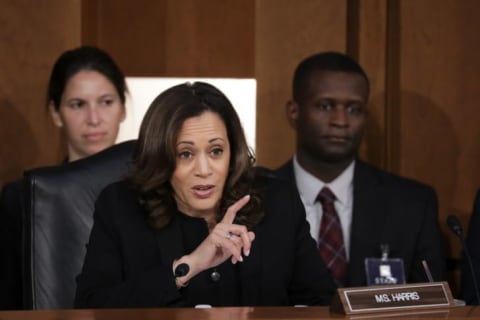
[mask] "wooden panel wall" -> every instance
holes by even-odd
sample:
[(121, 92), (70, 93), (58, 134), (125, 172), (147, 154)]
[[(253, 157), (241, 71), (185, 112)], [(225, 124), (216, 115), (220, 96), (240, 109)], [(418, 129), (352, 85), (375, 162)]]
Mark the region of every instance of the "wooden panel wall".
[(370, 0), (366, 1), (350, 0), (348, 4), (348, 10), (349, 14), (347, 23), (348, 29), (347, 42), (347, 53), (355, 57), (366, 71), (370, 81), (370, 93), (368, 123), (361, 151), (361, 157), (380, 167), (386, 168), (390, 160), (389, 153), (390, 141), (388, 120), (392, 119), (388, 102), (389, 97), (387, 84), (389, 52), (387, 48), (391, 47), (389, 43), (388, 31), (392, 32), (392, 28), (388, 26), (391, 22), (388, 16), (387, 0)]
[[(474, 193), (480, 185), (480, 135), (478, 103), (478, 95), (480, 91), (480, 43), (477, 39), (480, 22), (477, 17), (480, 9), (480, 2), (472, 0), (457, 1), (453, 0), (442, 1), (441, 7), (435, 0), (412, 1), (400, 1), (401, 32), (399, 36), (400, 46), (399, 62), (402, 68), (399, 75), (400, 89), (400, 118), (399, 171), (408, 176), (416, 177), (435, 186), (440, 198), (440, 210), (442, 214), (442, 225), (446, 228), (445, 219), (448, 214), (458, 214), (466, 225), (472, 208)], [(452, 255), (459, 256), (459, 241), (454, 241)]]
[(60, 52), (66, 49), (80, 44), (80, 0), (57, 0), (41, 1), (19, 0), (0, 0), (0, 7), (0, 169), (0, 187), (6, 182), (19, 178), (25, 168), (58, 163), (64, 155), (61, 149), (60, 137), (57, 129), (53, 127), (49, 116), (46, 110), (45, 95), (47, 83), (51, 67)]
[(459, 259), (461, 251), (460, 241), (448, 230), (445, 220), (449, 214), (459, 215), (465, 230), (469, 221), (475, 193), (480, 186), (480, 151), (478, 118), (480, 114), (478, 110), (478, 95), (480, 91), (480, 64), (478, 58), (480, 54), (480, 44), (477, 40), (480, 24), (477, 15), (480, 9), (480, 2), (472, 0), (446, 0), (439, 3), (433, 0), (413, 1), (399, 1), (400, 20), (399, 47), (399, 106), (398, 171), (404, 175), (417, 178), (434, 186), (439, 196), (440, 214), (440, 223), (446, 237), (449, 257)]
[(87, 0), (83, 3), (84, 13), (83, 18), (84, 26), (83, 42), (96, 45), (105, 49), (113, 55), (128, 76), (225, 77), (254, 78), (254, 0), (210, 0), (206, 1), (190, 0), (138, 0), (133, 7), (130, 0)]
[(256, 2), (255, 57), (255, 76), (257, 80), (257, 159), (259, 164), (269, 167), (277, 167), (290, 158), (294, 150), (294, 130), (290, 128), (286, 118), (285, 107), (286, 102), (291, 96), (291, 81), (294, 70), (299, 61), (311, 54), (318, 51), (329, 50), (346, 51), (347, 15), (347, 6), (345, 0), (302, 0), (299, 6), (299, 2), (287, 0), (261, 0)]

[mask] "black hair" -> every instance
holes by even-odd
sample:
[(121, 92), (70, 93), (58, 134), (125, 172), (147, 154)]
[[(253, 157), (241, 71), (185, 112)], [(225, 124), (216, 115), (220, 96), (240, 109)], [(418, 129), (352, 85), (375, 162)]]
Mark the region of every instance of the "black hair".
[(65, 52), (59, 57), (55, 63), (51, 73), (47, 91), (47, 107), (52, 100), (56, 110), (59, 111), (62, 96), (67, 83), (71, 77), (80, 71), (85, 70), (91, 70), (99, 72), (109, 79), (114, 86), (121, 100), (122, 104), (125, 104), (126, 98), (127, 87), (124, 75), (113, 59), (104, 51), (98, 48), (91, 46), (82, 46)]
[(301, 100), (301, 97), (306, 87), (306, 84), (312, 72), (319, 70), (324, 71), (333, 71), (355, 73), (360, 75), (365, 79), (367, 86), (367, 90), (369, 87), (369, 80), (363, 68), (351, 57), (345, 54), (337, 52), (330, 51), (315, 54), (308, 57), (301, 61), (297, 67), (294, 73), (292, 86), (293, 94), (293, 98), (297, 101)]

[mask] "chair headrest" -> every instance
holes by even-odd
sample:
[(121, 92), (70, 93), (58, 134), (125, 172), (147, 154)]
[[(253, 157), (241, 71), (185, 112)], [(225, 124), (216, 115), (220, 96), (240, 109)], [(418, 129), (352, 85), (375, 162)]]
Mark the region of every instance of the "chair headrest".
[[(133, 156), (136, 140), (130, 140), (115, 145), (91, 156), (72, 162), (61, 165), (35, 168), (25, 172), (24, 176), (28, 179), (32, 177), (46, 179), (57, 182), (55, 186), (61, 189), (64, 184), (77, 183), (85, 179), (94, 178), (91, 183), (96, 183), (96, 181), (106, 181), (111, 176), (117, 176), (119, 169), (123, 175), (125, 172), (125, 165), (128, 165)], [(74, 176), (80, 180), (73, 181), (70, 179), (66, 179), (66, 177), (72, 178)], [(88, 176), (83, 175), (88, 174)]]

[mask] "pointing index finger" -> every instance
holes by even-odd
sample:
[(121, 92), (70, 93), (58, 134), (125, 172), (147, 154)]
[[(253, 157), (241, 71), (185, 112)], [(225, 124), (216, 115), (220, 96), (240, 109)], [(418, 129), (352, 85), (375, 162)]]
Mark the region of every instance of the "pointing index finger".
[(232, 224), (236, 216), (236, 213), (241, 209), (248, 203), (250, 199), (250, 195), (246, 195), (240, 199), (228, 208), (222, 220), (223, 223)]

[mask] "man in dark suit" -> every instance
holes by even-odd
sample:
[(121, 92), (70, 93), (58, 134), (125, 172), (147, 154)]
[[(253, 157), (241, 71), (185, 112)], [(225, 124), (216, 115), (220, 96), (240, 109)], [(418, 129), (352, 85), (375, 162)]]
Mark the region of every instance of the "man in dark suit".
[(421, 261), (425, 260), (435, 281), (445, 280), (445, 262), (442, 243), (437, 218), (437, 198), (434, 190), (426, 185), (382, 171), (358, 159), (358, 151), (362, 140), (367, 114), (367, 104), (369, 92), (369, 81), (363, 69), (351, 58), (341, 53), (327, 52), (308, 57), (299, 64), (295, 72), (293, 82), (293, 96), (286, 106), (288, 120), (296, 132), (296, 153), (291, 160), (275, 171), (277, 175), (294, 182), (305, 206), (312, 236), (319, 244), (323, 243), (322, 206), (316, 197), (324, 186), (333, 191), (334, 205), (338, 217), (336, 222), (341, 230), (341, 246), (334, 254), (345, 261), (343, 277), (337, 279), (340, 286), (362, 286), (367, 284), (365, 265), (365, 258), (380, 258), (382, 254), (403, 259), (406, 282), (418, 282), (429, 281)]

